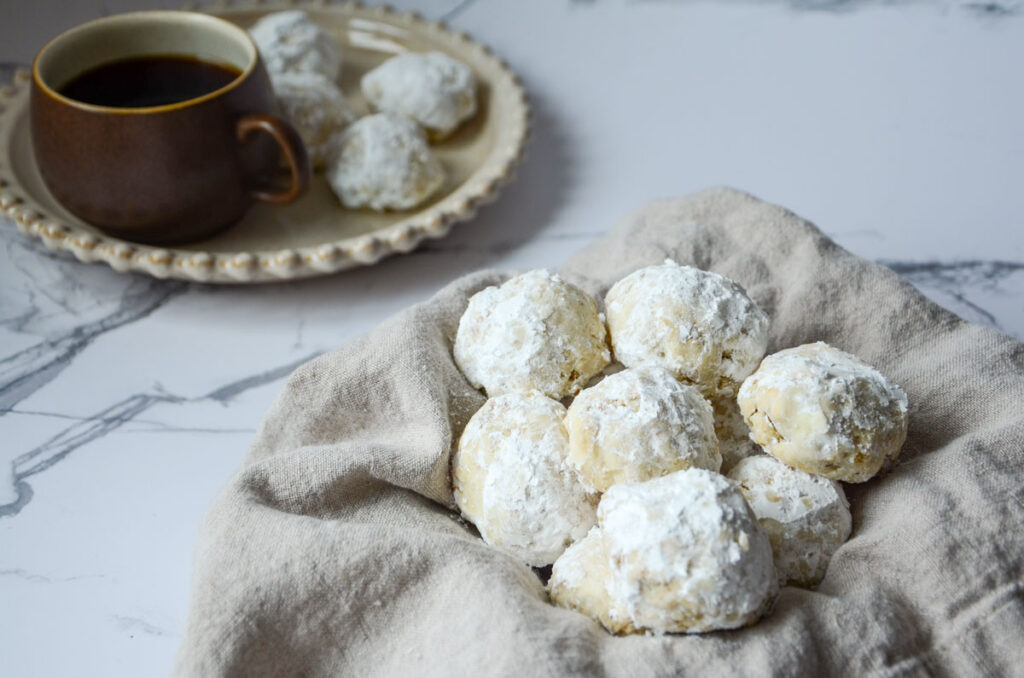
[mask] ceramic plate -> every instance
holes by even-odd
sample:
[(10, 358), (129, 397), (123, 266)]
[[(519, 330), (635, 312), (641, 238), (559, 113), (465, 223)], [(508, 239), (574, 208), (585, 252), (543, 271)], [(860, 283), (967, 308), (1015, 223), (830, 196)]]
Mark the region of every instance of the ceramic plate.
[(472, 218), (478, 206), (495, 198), (521, 158), (528, 132), (529, 108), (523, 87), (507, 66), (486, 47), (438, 22), (429, 22), (412, 13), (399, 13), (387, 7), (366, 8), (358, 4), (333, 5), (259, 2), (206, 6), (202, 10), (247, 27), (266, 13), (299, 6), (341, 42), (344, 59), (342, 91), (362, 113), (368, 111), (358, 87), (362, 75), (392, 55), (404, 51), (441, 50), (472, 67), (478, 78), (479, 111), (450, 137), (432, 146), (448, 170), (448, 179), (438, 197), (414, 211), (386, 213), (342, 209), (321, 174), (316, 175), (309, 193), (296, 203), (282, 208), (257, 203), (236, 226), (210, 239), (185, 246), (169, 248), (141, 245), (111, 237), (68, 213), (53, 199), (41, 180), (31, 149), (28, 122), (29, 74), (19, 71), (11, 87), (0, 90), (0, 209), (27, 235), (40, 238), (51, 249), (70, 251), (85, 262), (103, 262), (120, 271), (139, 271), (158, 277), (221, 283), (248, 283), (322, 275), (357, 266), (372, 264), (391, 254), (413, 250), (424, 238), (442, 238), (454, 223)]

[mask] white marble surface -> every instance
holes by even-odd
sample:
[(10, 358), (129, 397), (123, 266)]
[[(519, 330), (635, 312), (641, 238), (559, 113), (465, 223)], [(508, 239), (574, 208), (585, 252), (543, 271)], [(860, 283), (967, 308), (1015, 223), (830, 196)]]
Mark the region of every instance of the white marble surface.
[[(481, 267), (528, 268), (554, 265), (651, 198), (680, 195), (710, 184), (733, 184), (809, 217), (854, 253), (889, 264), (936, 300), (970, 319), (1024, 338), (1024, 95), (1019, 78), (1024, 56), (1024, 17), (1019, 2), (884, 3), (801, 0), (770, 3), (438, 0), (399, 3), (448, 20), (493, 46), (524, 78), (536, 105), (535, 133), (527, 162), (501, 199), (448, 238), (370, 269), (287, 285), (229, 288), (162, 282), (56, 257), (0, 222), (0, 667), (3, 675), (160, 675), (169, 670), (185, 619), (193, 542), (202, 514), (241, 460), (249, 440), (285, 375), (308, 357), (345, 343), (399, 309), (427, 297), (453, 277)], [(0, 62), (23, 65), (42, 42), (65, 25), (146, 2), (64, 3), (42, 0), (36, 3), (0, 3)]]

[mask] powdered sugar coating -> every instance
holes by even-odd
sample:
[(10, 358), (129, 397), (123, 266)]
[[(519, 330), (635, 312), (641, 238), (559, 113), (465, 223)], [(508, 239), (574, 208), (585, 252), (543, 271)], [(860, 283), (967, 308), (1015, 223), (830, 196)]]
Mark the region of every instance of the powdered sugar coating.
[(737, 482), (752, 511), (770, 540), (780, 584), (790, 583), (813, 588), (823, 579), (832, 555), (848, 538), (853, 525), (848, 503), (842, 489), (836, 482), (797, 470), (768, 455), (760, 455), (741, 460), (727, 476)]
[(363, 76), (361, 86), (364, 97), (376, 110), (403, 114), (415, 120), (433, 134), (439, 137), (447, 136), (464, 120), (472, 116), (476, 110), (476, 82), (472, 70), (464, 64), (440, 52), (398, 54)]
[(575, 610), (592, 618), (614, 633), (627, 633), (636, 632), (623, 603), (614, 598), (611, 591), (611, 573), (601, 528), (594, 526), (583, 539), (573, 544), (555, 561), (547, 586), (552, 602), (563, 607)]
[(453, 460), (452, 474), (455, 500), (464, 517), (474, 523), (486, 542), (509, 553), (532, 566), (544, 566), (552, 563), (572, 542), (583, 537), (595, 521), (594, 498), (585, 489), (567, 463), (568, 438), (562, 422), (566, 410), (561, 404), (537, 392), (508, 394), (488, 400), (466, 425)]
[(314, 167), (319, 169), (325, 166), (333, 137), (358, 117), (336, 84), (319, 73), (311, 72), (286, 72), (272, 77), (274, 90), (285, 117), (291, 122), (302, 138)]
[(679, 382), (668, 371), (658, 367), (628, 369), (608, 376), (595, 386), (582, 391), (571, 404), (565, 421), (570, 441), (569, 461), (590, 487), (602, 492), (615, 484), (646, 481), (679, 470), (692, 467), (718, 471), (722, 461), (714, 428), (712, 408), (695, 387)]
[(312, 21), (307, 13), (301, 10), (289, 10), (267, 14), (248, 30), (258, 48), (267, 70), (272, 76), (288, 72), (316, 72), (335, 83), (338, 79), (341, 71), (342, 57), (340, 48), (336, 40), (322, 28)]
[(715, 432), (718, 439), (722, 460), (720, 472), (726, 474), (740, 461), (745, 458), (757, 455), (763, 455), (764, 451), (756, 443), (751, 440), (749, 428), (733, 395), (713, 399), (711, 403), (714, 415), (714, 422)]
[(656, 632), (698, 632), (736, 628), (752, 623), (769, 610), (779, 590), (770, 543), (736, 485), (715, 472), (690, 468), (643, 483), (613, 486), (603, 495), (598, 510), (598, 520), (603, 531), (612, 574), (611, 595), (622, 602), (635, 627)]
[(375, 210), (408, 209), (420, 204), (440, 189), (445, 180), (445, 172), (440, 162), (433, 154), (422, 131), (416, 123), (403, 116), (385, 113), (367, 116), (348, 126), (332, 144), (327, 177), (329, 184), (344, 205), (350, 208), (369, 207)]
[(627, 367), (654, 365), (666, 368), (679, 379), (695, 384), (707, 398), (734, 394), (740, 382), (754, 370), (767, 348), (769, 317), (748, 296), (739, 284), (720, 275), (667, 260), (664, 264), (639, 269), (613, 285), (606, 297), (606, 310), (614, 356)]
[(498, 287), (488, 287), (472, 296), (459, 324), (454, 346), (454, 358), (461, 371), (475, 387), (484, 389), (489, 396), (518, 391), (538, 390), (553, 398), (561, 398), (577, 391), (610, 362), (605, 326), (594, 299), (578, 288), (545, 270), (535, 270), (516, 276)]
[(739, 406), (751, 430), (753, 439), (772, 455), (794, 468), (845, 482), (865, 482), (896, 458), (906, 437), (908, 422), (908, 401), (905, 393), (877, 370), (854, 356), (821, 342), (784, 350), (766, 357), (756, 372), (743, 383), (738, 395)]

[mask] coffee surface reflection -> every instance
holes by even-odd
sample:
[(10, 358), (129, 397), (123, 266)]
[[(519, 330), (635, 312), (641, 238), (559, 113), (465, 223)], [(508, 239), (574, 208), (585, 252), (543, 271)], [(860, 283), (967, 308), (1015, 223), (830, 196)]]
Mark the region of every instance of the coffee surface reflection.
[(120, 108), (138, 108), (168, 105), (194, 99), (215, 91), (231, 83), (241, 74), (240, 70), (230, 66), (207, 62), (191, 56), (175, 55), (158, 55), (125, 59), (106, 63), (90, 69), (77, 76), (58, 90), (60, 94), (70, 99), (93, 105)]

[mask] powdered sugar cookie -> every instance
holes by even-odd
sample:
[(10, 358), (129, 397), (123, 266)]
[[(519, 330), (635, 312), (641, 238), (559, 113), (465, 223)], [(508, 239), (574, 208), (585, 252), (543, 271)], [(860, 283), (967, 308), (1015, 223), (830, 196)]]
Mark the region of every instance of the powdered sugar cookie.
[(743, 383), (738, 395), (738, 403), (756, 442), (772, 455), (794, 468), (845, 482), (865, 482), (896, 458), (906, 437), (908, 423), (906, 394), (877, 370), (854, 356), (821, 342), (782, 350), (765, 358), (756, 372)]
[(538, 390), (554, 398), (559, 398), (577, 391), (610, 362), (605, 326), (594, 299), (581, 290), (545, 270), (536, 270), (516, 276), (498, 287), (489, 287), (473, 295), (460, 321), (454, 345), (454, 359), (466, 378), (477, 388), (481, 387), (491, 396), (517, 391)]
[(347, 125), (355, 120), (357, 116), (335, 83), (317, 72), (286, 72), (272, 77), (275, 94), (284, 114), (301, 136), (315, 168), (322, 169), (326, 164), (332, 139)]
[(433, 135), (444, 138), (461, 123), (476, 112), (476, 84), (474, 75), (468, 66), (440, 52), (424, 53), (404, 53), (393, 57), (363, 76), (360, 85), (365, 98), (376, 110), (403, 114), (415, 120)]
[(726, 474), (741, 460), (751, 456), (764, 454), (763, 450), (750, 439), (750, 430), (733, 396), (714, 398), (711, 402), (714, 415), (714, 426), (722, 458), (721, 473)]
[(693, 386), (679, 382), (668, 371), (658, 367), (630, 369), (608, 376), (595, 386), (582, 391), (571, 404), (565, 421), (570, 441), (569, 460), (590, 487), (602, 492), (617, 483), (639, 482), (662, 476), (677, 470), (694, 467), (718, 471), (721, 463), (711, 406)]
[(794, 469), (767, 454), (741, 460), (727, 476), (737, 482), (752, 511), (770, 540), (780, 584), (789, 582), (808, 587), (815, 587), (824, 578), (831, 555), (848, 539), (852, 525), (848, 503), (841, 487), (833, 481)]
[(341, 50), (336, 40), (322, 28), (312, 21), (306, 12), (301, 10), (288, 10), (267, 14), (254, 24), (249, 31), (271, 76), (287, 72), (316, 72), (335, 83), (339, 78), (342, 61)]
[(701, 469), (687, 469), (643, 483), (613, 486), (603, 495), (597, 512), (611, 571), (610, 596), (622, 603), (635, 628), (657, 632), (698, 632), (737, 628), (754, 622), (770, 609), (778, 591), (771, 546), (737, 486), (719, 474)]
[(670, 370), (678, 379), (694, 383), (707, 398), (734, 394), (742, 380), (754, 370), (767, 348), (769, 318), (748, 296), (739, 284), (722, 276), (687, 266), (681, 266), (669, 260), (662, 264), (637, 270), (612, 286), (605, 299), (608, 325), (615, 357), (627, 367), (654, 365)]
[(336, 138), (331, 147), (327, 179), (332, 189), (344, 205), (350, 208), (369, 207), (375, 210), (400, 210), (412, 208), (426, 200), (440, 189), (445, 179), (445, 172), (440, 162), (431, 151), (422, 130), (411, 119), (391, 114), (377, 114), (365, 117), (350, 125)]
[(532, 566), (544, 566), (552, 563), (574, 541), (583, 537), (595, 521), (594, 498), (589, 495), (567, 463), (568, 438), (562, 422), (566, 410), (561, 404), (537, 392), (508, 394), (488, 400), (466, 425), (453, 460), (452, 472), (455, 501), (464, 516), (475, 525), (486, 542), (507, 552)]
[(614, 599), (611, 592), (611, 573), (602, 531), (597, 527), (593, 527), (584, 538), (571, 546), (555, 561), (547, 587), (552, 601), (560, 606), (575, 610), (592, 618), (614, 633), (630, 633), (636, 631), (622, 602)]

